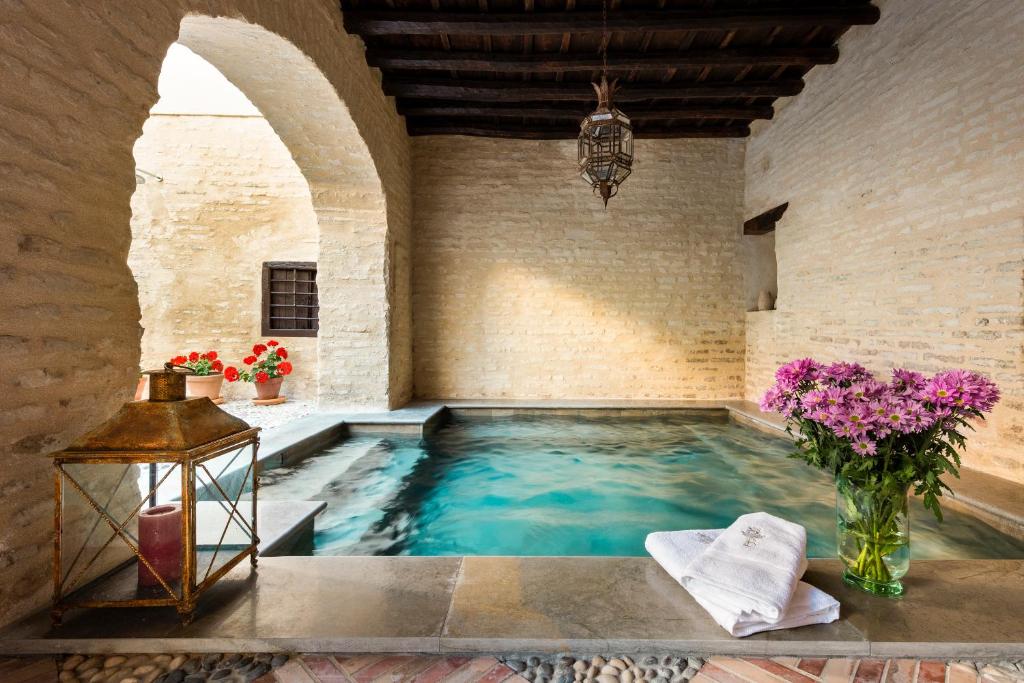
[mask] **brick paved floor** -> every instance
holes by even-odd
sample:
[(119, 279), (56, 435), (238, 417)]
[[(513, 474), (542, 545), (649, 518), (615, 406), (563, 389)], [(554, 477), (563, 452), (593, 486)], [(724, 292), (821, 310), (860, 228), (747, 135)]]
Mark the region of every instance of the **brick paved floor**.
[[(794, 658), (748, 659), (711, 657), (690, 683), (1022, 683), (1024, 677), (989, 665), (979, 673), (972, 665), (913, 659), (798, 659)], [(319, 655), (300, 655), (256, 683), (526, 683), (527, 680), (493, 657), (393, 655), (332, 656)], [(57, 661), (52, 658), (0, 658), (0, 683), (53, 683), (58, 681)]]

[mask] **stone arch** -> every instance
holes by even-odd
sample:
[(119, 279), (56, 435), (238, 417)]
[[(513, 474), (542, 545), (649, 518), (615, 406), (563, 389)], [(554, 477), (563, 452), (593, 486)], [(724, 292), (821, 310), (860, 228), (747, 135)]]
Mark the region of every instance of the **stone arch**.
[(388, 219), (386, 198), (376, 164), (346, 104), (319, 67), (290, 41), (260, 26), (236, 19), (189, 15), (182, 20), (178, 41), (214, 65), (254, 103), (284, 143), (308, 183), (320, 229), (319, 262), (321, 332), (318, 339), (320, 403), (350, 407), (373, 406), (388, 407), (389, 386), (388, 311), (386, 272)]
[[(122, 3), (115, 9), (93, 3), (13, 2), (5, 10), (4, 40), (0, 42), (0, 286), (0, 344), (9, 372), (0, 373), (4, 420), (0, 422), (0, 491), (8, 504), (0, 515), (0, 624), (46, 604), (51, 553), (52, 472), (44, 454), (59, 449), (112, 414), (134, 391), (140, 351), (139, 306), (135, 283), (127, 263), (131, 234), (131, 197), (135, 189), (133, 147), (156, 100), (160, 68), (170, 44), (180, 40), (220, 69), (257, 103), (307, 176), (320, 222), (322, 277), (332, 288), (324, 305), (321, 368), (330, 369), (331, 380), (321, 383), (321, 404), (381, 408), (401, 404), (411, 392), (408, 282), (410, 151), (402, 120), (380, 88), (379, 74), (366, 65), (362, 42), (344, 32), (336, 0), (287, 3), (276, 0), (169, 0), (157, 3)], [(350, 149), (339, 150), (338, 130), (359, 132)], [(274, 72), (308, 77), (312, 83), (259, 77)], [(358, 200), (360, 209), (354, 214), (344, 202)]]

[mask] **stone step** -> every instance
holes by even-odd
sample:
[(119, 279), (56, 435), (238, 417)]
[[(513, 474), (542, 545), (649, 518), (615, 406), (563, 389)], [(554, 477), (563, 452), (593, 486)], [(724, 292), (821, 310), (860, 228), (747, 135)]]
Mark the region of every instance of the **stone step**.
[[(307, 555), (311, 552), (315, 518), (328, 504), (322, 501), (290, 501), (270, 500), (259, 501), (257, 511), (257, 533), (260, 539), (259, 556), (281, 556), (297, 554)], [(216, 501), (198, 501), (197, 506), (196, 540), (198, 545), (216, 545), (221, 537), (228, 520), (228, 511)], [(224, 544), (245, 544), (247, 537), (240, 524), (232, 523), (223, 537)], [(240, 501), (239, 507), (248, 506), (248, 501)]]

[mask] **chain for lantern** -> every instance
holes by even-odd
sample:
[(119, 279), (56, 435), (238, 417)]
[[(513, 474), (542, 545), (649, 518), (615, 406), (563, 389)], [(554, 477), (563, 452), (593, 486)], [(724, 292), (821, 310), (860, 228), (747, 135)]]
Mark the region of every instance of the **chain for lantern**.
[(621, 184), (630, 174), (633, 161), (633, 135), (630, 119), (613, 105), (612, 100), (617, 81), (608, 84), (607, 73), (607, 53), (609, 41), (607, 26), (607, 0), (602, 1), (602, 76), (600, 82), (592, 84), (598, 97), (598, 107), (581, 122), (578, 144), (578, 162), (581, 175), (592, 187), (594, 192), (601, 197), (606, 208), (608, 199), (616, 195)]
[(607, 28), (607, 0), (602, 0), (602, 78), (607, 78), (607, 55), (609, 40)]

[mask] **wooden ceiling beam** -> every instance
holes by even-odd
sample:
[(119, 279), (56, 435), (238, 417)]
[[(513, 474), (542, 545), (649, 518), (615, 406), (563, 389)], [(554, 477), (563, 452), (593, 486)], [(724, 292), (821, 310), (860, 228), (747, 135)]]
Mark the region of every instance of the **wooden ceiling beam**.
[[(564, 83), (552, 84), (516, 81), (484, 81), (425, 79), (412, 80), (389, 77), (383, 83), (385, 91), (389, 96), (429, 99), (447, 99), (495, 102), (566, 101), (580, 101), (589, 102), (595, 99), (591, 85), (582, 83)], [(710, 82), (695, 84), (681, 82), (662, 85), (634, 83), (622, 87), (615, 95), (616, 103), (646, 100), (705, 99), (745, 97), (786, 97), (798, 94), (804, 88), (802, 79), (776, 80), (778, 81)]]
[[(379, 11), (369, 11), (354, 9), (343, 14), (347, 31), (365, 36), (392, 35), (435, 35), (439, 34), (489, 36), (601, 33), (603, 28), (601, 12), (498, 13)], [(610, 31), (667, 31), (732, 30), (786, 26), (813, 26), (845, 28), (854, 25), (871, 25), (879, 20), (879, 9), (871, 5), (849, 7), (810, 9), (713, 9), (706, 11), (679, 10), (643, 11), (626, 10), (609, 13), (606, 27)]]
[[(568, 31), (561, 34), (559, 50), (560, 53), (567, 53), (570, 47), (572, 36)], [(566, 0), (566, 12), (573, 12), (575, 8), (575, 0)], [(560, 82), (564, 79), (564, 72), (560, 72), (555, 74), (555, 81)]]
[[(398, 106), (399, 113), (407, 117), (428, 117), (451, 118), (477, 117), (519, 118), (523, 117), (578, 121), (590, 111), (583, 105), (571, 108), (560, 107), (515, 107), (465, 103), (446, 105), (431, 105), (416, 101), (407, 104), (403, 101)], [(680, 105), (672, 107), (630, 109), (625, 113), (632, 121), (660, 120), (740, 119), (744, 120), (769, 119), (773, 118), (773, 108), (769, 106), (693, 106)]]
[[(482, 123), (462, 124), (432, 124), (409, 122), (407, 128), (411, 136), (438, 135), (461, 135), (481, 137), (543, 140), (576, 139), (579, 133), (579, 128), (575, 126), (537, 126), (515, 125), (501, 126)], [(679, 126), (671, 128), (658, 127), (634, 130), (634, 135), (637, 139), (654, 138), (704, 138), (745, 137), (749, 135), (749, 127), (744, 125), (732, 126)]]
[[(602, 55), (561, 54), (557, 53), (537, 54), (496, 53), (376, 48), (367, 51), (367, 61), (372, 66), (388, 70), (451, 70), (505, 73), (542, 73), (591, 71), (602, 67)], [(620, 70), (725, 65), (729, 66), (786, 65), (808, 66), (836, 63), (839, 53), (836, 47), (803, 48), (745, 48), (689, 50), (682, 52), (613, 53), (608, 56), (608, 68)]]

